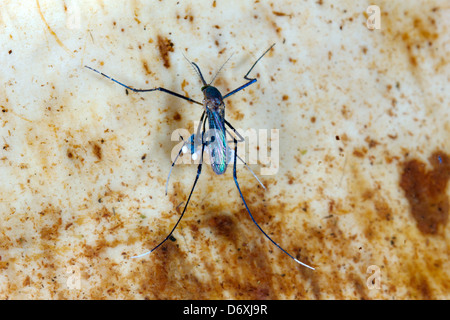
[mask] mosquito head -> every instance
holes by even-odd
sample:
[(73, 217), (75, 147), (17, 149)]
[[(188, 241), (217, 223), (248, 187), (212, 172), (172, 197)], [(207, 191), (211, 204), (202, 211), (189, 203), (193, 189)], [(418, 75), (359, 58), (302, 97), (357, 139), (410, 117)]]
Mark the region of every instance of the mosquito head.
[(213, 111), (217, 111), (219, 108), (223, 108), (224, 106), (223, 99), (221, 94), (218, 89), (212, 86), (205, 81), (200, 69), (196, 63), (192, 62), (190, 62), (199, 76), (199, 77), (202, 82), (203, 86), (201, 87), (201, 91), (202, 91), (204, 95), (203, 104), (209, 109)]

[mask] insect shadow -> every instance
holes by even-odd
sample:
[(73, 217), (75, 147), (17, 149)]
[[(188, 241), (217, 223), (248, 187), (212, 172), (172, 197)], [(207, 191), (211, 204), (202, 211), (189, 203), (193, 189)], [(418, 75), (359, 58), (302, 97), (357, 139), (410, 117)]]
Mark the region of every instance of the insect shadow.
[[(250, 73), (258, 62), (272, 49), (275, 44), (273, 44), (255, 61), (244, 77), (247, 82), (223, 96), (217, 88), (211, 85), (228, 60), (223, 64), (211, 81), (207, 83), (204, 78), (198, 65), (188, 60), (198, 75), (202, 83), (201, 90), (203, 94), (203, 99), (202, 103), (190, 98), (162, 87), (158, 87), (149, 89), (137, 89), (121, 82), (99, 71), (88, 66), (85, 67), (134, 92), (145, 92), (160, 91), (199, 105), (203, 106), (204, 110), (201, 116), (199, 124), (196, 131), (183, 145), (172, 164), (166, 183), (166, 196), (168, 184), (172, 170), (179, 156), (184, 152), (190, 152), (193, 160), (199, 159), (196, 177), (183, 210), (178, 220), (168, 235), (158, 244), (153, 249), (131, 258), (138, 258), (149, 254), (157, 249), (169, 239), (173, 239), (172, 235), (185, 213), (202, 170), (204, 152), (205, 148), (209, 154), (211, 166), (216, 175), (220, 175), (225, 173), (229, 163), (233, 158), (233, 176), (235, 184), (246, 209), (251, 219), (258, 228), (264, 235), (268, 239), (283, 252), (299, 264), (314, 270), (314, 268), (298, 260), (285, 250), (266, 233), (255, 220), (249, 208), (241, 191), (237, 178), (236, 164), (238, 159), (248, 168), (264, 189), (265, 187), (243, 159), (240, 158), (237, 153), (237, 143), (246, 141), (229, 122), (225, 118), (225, 105), (224, 100), (256, 82), (257, 79), (248, 77)], [(232, 130), (239, 139), (232, 135), (228, 129)], [(234, 143), (234, 150), (229, 147), (229, 143)], [(227, 142), (227, 133), (232, 140)], [(208, 123), (208, 129), (205, 128)]]

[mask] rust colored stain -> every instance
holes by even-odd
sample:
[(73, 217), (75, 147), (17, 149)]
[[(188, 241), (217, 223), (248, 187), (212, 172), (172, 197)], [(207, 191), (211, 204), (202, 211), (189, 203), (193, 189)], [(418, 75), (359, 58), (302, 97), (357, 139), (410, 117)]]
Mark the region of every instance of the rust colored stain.
[(428, 46), (432, 46), (432, 43), (438, 38), (438, 34), (434, 32), (435, 27), (435, 23), (434, 19), (430, 18), (427, 20), (417, 17), (413, 18), (412, 27), (410, 32), (406, 32), (402, 34), (402, 39), (406, 45), (407, 50), (409, 57), (410, 62), (412, 66), (417, 67), (419, 63), (416, 51), (426, 44)]
[[(299, 267), (274, 247), (259, 231), (249, 217), (242, 203), (236, 206), (236, 210), (230, 210), (229, 206), (206, 201), (199, 207), (194, 197), (187, 214), (176, 231), (176, 242), (168, 242), (152, 254), (152, 258), (134, 262), (136, 270), (129, 278), (132, 283), (136, 283), (138, 290), (144, 298), (153, 299), (223, 299), (227, 297), (226, 292), (235, 299), (280, 299), (284, 295), (298, 299), (304, 298), (307, 294), (308, 288), (312, 285), (315, 296), (320, 296), (320, 289), (317, 283), (313, 285), (306, 281), (315, 281), (315, 274)], [(280, 208), (266, 205), (257, 200), (263, 192), (260, 187), (250, 189), (243, 188), (243, 193), (252, 209), (256, 220), (279, 240), (283, 225), (273, 219), (276, 215), (270, 214)], [(305, 258), (307, 254), (301, 254), (299, 245), (305, 243), (301, 238), (289, 233), (290, 242), (287, 238), (285, 245), (297, 258)], [(157, 233), (141, 232), (140, 237), (147, 239), (149, 248), (159, 238), (166, 236), (167, 228), (162, 227)], [(107, 274), (103, 288), (111, 288), (115, 274)], [(174, 184), (174, 192), (179, 195), (185, 193), (179, 184)], [(284, 266), (279, 272), (275, 266), (279, 258)], [(211, 281), (201, 276), (200, 270), (215, 280)], [(195, 260), (190, 256), (196, 252)]]
[(367, 149), (364, 147), (360, 147), (362, 148), (355, 148), (353, 151), (353, 155), (360, 158), (364, 158), (367, 152)]
[(169, 52), (173, 52), (174, 50), (174, 45), (170, 39), (168, 38), (164, 38), (159, 35), (158, 36), (158, 48), (161, 56), (164, 62), (164, 67), (168, 68), (170, 67), (170, 63)]
[(276, 11), (272, 11), (272, 13), (276, 16), (285, 16), (292, 17), (292, 14), (288, 14), (281, 12)]
[(189, 97), (189, 93), (185, 90), (185, 87), (190, 83), (185, 80), (184, 79), (181, 85), (181, 88), (184, 93), (186, 97)]
[(234, 220), (229, 216), (221, 215), (223, 216), (216, 216), (210, 219), (209, 219), (208, 223), (210, 227), (214, 229), (214, 232), (221, 236), (227, 238), (225, 239), (235, 240), (235, 232), (236, 228)]
[(46, 241), (57, 241), (59, 235), (59, 231), (62, 224), (61, 214), (61, 210), (54, 208), (50, 205), (49, 206), (40, 212), (39, 212), (42, 222), (42, 227), (40, 233), (41, 240)]
[(74, 54), (65, 46), (52, 29), (47, 22), (41, 10), (40, 5), (38, 0), (36, 0), (37, 7), (41, 18), (50, 33), (55, 39), (58, 44), (59, 45), (67, 52), (73, 57), (74, 57)]
[(93, 153), (96, 157), (98, 160), (102, 160), (102, 150), (101, 146), (96, 143), (92, 143), (92, 149)]
[(145, 61), (142, 62), (143, 66), (143, 67), (147, 75), (152, 75), (152, 72), (149, 67), (147, 62)]
[(176, 121), (180, 121), (182, 118), (179, 112), (178, 111), (174, 113), (173, 119)]
[(426, 164), (418, 160), (414, 159), (403, 164), (403, 170), (400, 181), (400, 185), (404, 192), (410, 204), (411, 209), (411, 213), (415, 220), (420, 231), (425, 234), (437, 234), (439, 225), (444, 225), (448, 222), (449, 208), (449, 200), (446, 194), (446, 190), (450, 174), (450, 157), (441, 151), (436, 151), (429, 157), (429, 161), (434, 170), (428, 171), (426, 168)]

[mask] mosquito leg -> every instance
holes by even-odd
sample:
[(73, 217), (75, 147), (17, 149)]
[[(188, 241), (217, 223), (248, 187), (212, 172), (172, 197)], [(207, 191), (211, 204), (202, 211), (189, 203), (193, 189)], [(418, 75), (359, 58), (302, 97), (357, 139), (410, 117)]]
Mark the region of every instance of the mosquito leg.
[(177, 97), (188, 101), (192, 103), (195, 103), (203, 106), (203, 104), (192, 99), (167, 89), (160, 87), (149, 89), (137, 89), (129, 86), (95, 69), (88, 66), (85, 66), (86, 68), (91, 70), (103, 76), (120, 85), (132, 91), (137, 92), (144, 92), (161, 91)]
[(203, 134), (205, 126), (206, 121), (204, 119), (203, 124), (202, 141), (202, 145), (201, 156), (199, 164), (197, 168), (197, 173), (196, 177), (185, 206), (178, 220), (170, 232), (162, 242), (161, 242), (152, 249), (142, 254), (136, 256), (130, 257), (133, 258), (138, 258), (146, 255), (151, 253), (161, 246), (164, 243), (170, 238), (183, 217), (189, 204), (192, 195), (202, 170), (203, 159), (203, 155), (205, 147), (205, 143), (203, 141)]
[[(231, 129), (232, 129), (234, 133), (238, 136), (239, 140), (236, 141), (239, 142), (244, 142), (245, 140), (233, 126), (225, 119), (224, 120), (225, 124)], [(231, 137), (233, 137), (228, 131), (227, 129), (227, 131)]]
[[(182, 147), (178, 153), (175, 159), (172, 163), (168, 176), (167, 181), (166, 179), (165, 192), (166, 197), (168, 192), (168, 185), (172, 170), (176, 162), (179, 157), (183, 152), (183, 150), (186, 144), (190, 144), (190, 142), (189, 141), (185, 141)], [(183, 138), (180, 134), (180, 137), (183, 141)], [(190, 138), (189, 140), (191, 140)]]
[(252, 84), (256, 82), (258, 80), (255, 78), (248, 78), (248, 76), (249, 74), (262, 57), (269, 51), (272, 49), (275, 44), (274, 44), (268, 48), (255, 62), (244, 77), (245, 80), (248, 80), (248, 82), (223, 96), (223, 100), (224, 100), (228, 97)]
[(241, 191), (237, 179), (236, 166), (237, 148), (237, 144), (235, 140), (235, 156), (233, 168), (233, 177), (241, 198), (247, 211), (251, 218), (254, 223), (263, 234), (276, 246), (282, 251), (290, 257), (296, 262), (304, 266), (313, 270), (315, 270), (314, 268), (302, 262), (295, 258), (290, 254), (286, 251), (272, 239), (267, 235), (265, 231), (261, 228), (255, 220), (248, 207)]
[[(253, 175), (263, 188), (266, 189), (266, 188), (264, 185), (256, 175), (253, 171), (247, 164), (239, 155), (235, 155), (235, 159), (237, 157), (246, 167)], [(225, 123), (229, 128), (233, 130), (234, 133), (238, 136), (240, 140), (236, 140), (233, 136), (233, 140), (237, 142), (244, 142), (245, 140), (238, 132), (228, 121), (224, 119)], [(231, 134), (227, 131), (231, 137)]]
[(252, 174), (254, 177), (259, 183), (263, 188), (264, 189), (266, 190), (266, 187), (264, 185), (253, 171), (242, 158), (238, 155), (237, 156), (237, 157), (245, 166)]
[(189, 204), (192, 195), (202, 170), (202, 162), (203, 158), (204, 144), (202, 147), (202, 154), (200, 162), (197, 169), (197, 174), (193, 185), (186, 203), (186, 205), (183, 209), (182, 213), (179, 218), (178, 220), (170, 232), (162, 242), (161, 242), (152, 249), (151, 250), (139, 255), (131, 257), (134, 258), (138, 258), (146, 255), (151, 253), (161, 246), (163, 244), (169, 239), (171, 238), (174, 231), (180, 222), (184, 215)]
[[(167, 180), (166, 179), (165, 191), (165, 195), (167, 195), (168, 187), (168, 185), (172, 170), (178, 158), (181, 154), (182, 153), (185, 146), (185, 145), (190, 144), (191, 146), (190, 150), (191, 154), (193, 154), (193, 150), (195, 150), (196, 144), (197, 143), (196, 139), (196, 135), (194, 134), (195, 135), (191, 135), (190, 139), (184, 143), (178, 154), (175, 159), (172, 163)], [(197, 136), (200, 135), (200, 129), (204, 119), (206, 113), (204, 111), (200, 119), (199, 125), (197, 130)], [(183, 140), (182, 136), (179, 137)], [(191, 147), (194, 146), (194, 148)]]

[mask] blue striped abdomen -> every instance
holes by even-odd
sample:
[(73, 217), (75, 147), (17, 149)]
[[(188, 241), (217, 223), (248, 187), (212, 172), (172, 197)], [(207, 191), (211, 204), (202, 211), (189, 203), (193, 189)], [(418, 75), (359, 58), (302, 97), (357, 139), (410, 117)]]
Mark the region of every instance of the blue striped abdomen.
[(218, 112), (207, 110), (209, 129), (206, 135), (207, 146), (210, 158), (212, 168), (215, 173), (219, 175), (225, 173), (228, 164), (226, 135), (224, 119), (224, 109), (222, 109)]

